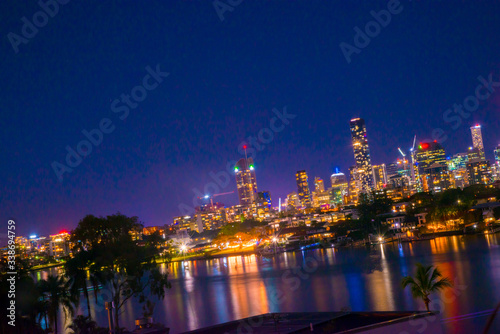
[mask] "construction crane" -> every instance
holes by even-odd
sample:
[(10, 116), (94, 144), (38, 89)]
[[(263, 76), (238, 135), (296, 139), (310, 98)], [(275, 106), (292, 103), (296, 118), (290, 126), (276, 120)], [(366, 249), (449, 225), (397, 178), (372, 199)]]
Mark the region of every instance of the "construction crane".
[(211, 208), (213, 208), (213, 198), (216, 197), (231, 194), (235, 192), (233, 191), (229, 192), (221, 193), (210, 195), (206, 195), (203, 197), (198, 197), (198, 199), (210, 199), (211, 204)]
[(415, 150), (416, 140), (416, 136), (415, 134), (412, 148), (410, 150), (411, 166), (411, 171), (412, 183), (415, 184), (418, 177), (415, 173)]

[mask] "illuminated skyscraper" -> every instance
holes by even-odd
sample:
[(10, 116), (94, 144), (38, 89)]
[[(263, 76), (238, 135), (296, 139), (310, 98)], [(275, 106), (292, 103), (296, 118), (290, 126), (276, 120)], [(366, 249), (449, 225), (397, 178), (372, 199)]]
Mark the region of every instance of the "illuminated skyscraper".
[(291, 192), (293, 193), (288, 194), (286, 200), (286, 206), (287, 210), (291, 210), (295, 209), (300, 205), (297, 194), (296, 192)]
[(447, 166), (447, 161), (445, 151), (442, 145), (435, 141), (428, 143), (420, 143), (417, 150), (416, 155), (416, 162), (418, 166), (418, 170), (420, 174), (424, 173), (427, 168), (436, 163), (441, 164)]
[(481, 129), (481, 127), (478, 123), (477, 125), (470, 128), (471, 130), (473, 144), (473, 148), (477, 149), (479, 151), (480, 157), (480, 158), (484, 160), (485, 158), (484, 148), (483, 143)]
[(257, 198), (257, 185), (256, 180), (254, 163), (252, 158), (241, 158), (236, 164), (234, 170), (235, 170), (237, 187), (239, 200), (240, 205), (246, 207), (250, 206), (256, 202)]
[(477, 159), (467, 162), (467, 169), (469, 181), (469, 185), (480, 184), (488, 184), (491, 180), (491, 175), (490, 164), (488, 160)]
[(383, 164), (379, 165), (373, 166), (373, 174), (375, 187), (378, 191), (379, 190), (383, 189), (388, 182), (387, 179), (387, 175), (386, 168), (385, 164)]
[(348, 193), (348, 184), (346, 176), (342, 173), (337, 171), (337, 172), (331, 175), (331, 185), (330, 202), (336, 206), (340, 205), (345, 204), (344, 200)]
[(260, 191), (262, 192), (258, 192), (257, 195), (258, 201), (257, 199), (258, 204), (267, 208), (268, 209), (270, 209), (272, 204), (271, 199), (271, 193), (268, 191)]
[(325, 191), (324, 185), (324, 181), (319, 177), (315, 177), (315, 189), (316, 193), (320, 193)]
[(308, 182), (308, 178), (307, 174), (304, 169), (303, 171), (298, 171), (296, 174), (296, 179), (298, 190), (298, 195), (302, 208), (307, 208), (311, 207), (311, 197)]
[(494, 150), (494, 156), (496, 164), (500, 164), (500, 143)]
[(356, 167), (361, 189), (360, 190), (361, 192), (368, 193), (373, 187), (373, 177), (370, 154), (368, 145), (366, 128), (364, 120), (360, 118), (355, 118), (350, 121), (350, 125), (352, 142)]

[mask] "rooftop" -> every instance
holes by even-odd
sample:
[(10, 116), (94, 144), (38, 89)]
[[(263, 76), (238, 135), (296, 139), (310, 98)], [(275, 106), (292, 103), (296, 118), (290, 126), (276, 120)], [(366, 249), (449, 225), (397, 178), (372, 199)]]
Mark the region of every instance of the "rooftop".
[[(216, 333), (240, 333), (244, 332), (257, 334), (278, 333), (309, 333), (313, 332), (326, 333), (356, 333), (374, 330), (389, 326), (397, 326), (398, 329), (402, 329), (406, 322), (412, 319), (435, 315), (429, 312), (297, 312), (295, 313), (268, 313), (253, 317), (233, 321), (188, 332), (193, 334)], [(408, 333), (416, 332), (417, 327), (407, 329)]]

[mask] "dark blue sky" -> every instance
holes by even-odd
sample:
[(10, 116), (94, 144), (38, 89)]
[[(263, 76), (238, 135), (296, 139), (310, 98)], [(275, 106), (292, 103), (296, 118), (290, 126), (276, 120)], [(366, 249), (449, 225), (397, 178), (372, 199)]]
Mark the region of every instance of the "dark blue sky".
[[(312, 180), (317, 175), (327, 180), (337, 165), (344, 171), (354, 163), (348, 123), (352, 117), (363, 117), (366, 121), (373, 163), (390, 163), (398, 157), (397, 146), (409, 149), (415, 133), (419, 139), (431, 138), (433, 128), (442, 128), (448, 139), (443, 143), (448, 153), (458, 153), (471, 145), (469, 126), (481, 122), (487, 155), (491, 158), (493, 148), (500, 140), (498, 117), (500, 106), (500, 87), (487, 99), (455, 130), (442, 119), (444, 111), (473, 94), (481, 76), (500, 82), (500, 1), (402, 1), (403, 10), (347, 63), (339, 46), (342, 42), (353, 44), (356, 26), (362, 28), (373, 19), (369, 11), (387, 9), (387, 1), (243, 1), (220, 20), (211, 1), (70, 1), (15, 52), (8, 37), (8, 33), (21, 34), (23, 16), (31, 22), (40, 8), (37, 3), (10, 0), (1, 2), (0, 120), (1, 124), (0, 207), (2, 227), (10, 217), (16, 220), (19, 233), (50, 234), (63, 228), (72, 229), (85, 214), (106, 215), (120, 211), (128, 215), (137, 215), (147, 225), (170, 223), (173, 216), (181, 215), (178, 206), (181, 202), (192, 207), (193, 188), (201, 189), (211, 181), (209, 173), (223, 171), (228, 161), (241, 158), (237, 145), (270, 125), (274, 108), (297, 116), (255, 156), (258, 189), (271, 191), (273, 201), (296, 189), (294, 172), (305, 169)], [(74, 149), (85, 138), (81, 131), (95, 129), (104, 118), (111, 120), (114, 131), (104, 135), (101, 144), (59, 182), (51, 166), (54, 160), (64, 164), (67, 144)], [(142, 83), (148, 67), (155, 68), (170, 73), (123, 121), (110, 107), (113, 101)], [(219, 199), (229, 205), (238, 202), (234, 194)], [(236, 190), (233, 176), (222, 192)]]

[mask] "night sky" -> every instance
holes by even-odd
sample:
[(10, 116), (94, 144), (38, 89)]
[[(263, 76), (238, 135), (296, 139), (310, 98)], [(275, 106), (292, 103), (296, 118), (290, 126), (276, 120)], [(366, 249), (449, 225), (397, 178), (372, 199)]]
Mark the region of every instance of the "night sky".
[[(9, 32), (22, 37), (23, 17), (33, 23), (33, 15), (42, 10), (36, 1), (1, 1), (0, 115), (1, 132), (0, 199), (1, 226), (7, 227), (7, 219), (15, 219), (19, 234), (53, 234), (64, 228), (71, 230), (85, 214), (106, 215), (119, 212), (138, 216), (145, 225), (169, 224), (174, 216), (183, 214), (179, 204), (193, 207), (194, 187), (202, 191), (212, 180), (209, 174), (224, 171), (228, 163), (243, 157), (238, 147), (250, 136), (262, 135), (267, 142), (254, 155), (258, 189), (270, 190), (274, 203), (296, 189), (295, 171), (306, 169), (311, 180), (320, 175), (329, 187), (329, 176), (337, 166), (345, 172), (354, 162), (350, 140), (349, 119), (362, 116), (366, 122), (373, 164), (393, 162), (399, 155), (397, 147), (410, 148), (415, 134), (419, 140), (433, 138), (433, 129), (442, 128), (439, 138), (450, 156), (471, 146), (470, 125), (481, 123), (487, 157), (492, 159), (494, 146), (500, 142), (498, 115), (500, 108), (500, 86), (454, 129), (443, 118), (444, 111), (474, 94), (480, 75), (500, 82), (500, 1), (401, 1), (402, 10), (348, 61), (339, 46), (343, 42), (354, 46), (355, 26), (363, 30), (373, 18), (369, 11), (387, 9), (387, 1), (245, 1), (223, 13), (221, 21), (212, 1), (69, 1), (33, 36), (17, 43), (17, 54), (9, 38)], [(63, 174), (60, 182), (52, 166), (54, 161), (64, 165), (68, 146), (75, 151), (78, 143), (86, 139), (82, 131), (98, 128), (103, 119), (112, 132), (103, 134), (102, 142), (84, 157), (80, 164)], [(112, 109), (113, 102), (142, 84), (148, 72), (160, 71), (159, 84), (150, 76), (146, 82), (152, 90), (134, 89), (135, 95), (145, 99), (132, 108), (119, 100)], [(269, 128), (276, 111), (283, 112), (296, 116), (268, 141)], [(237, 192), (217, 199), (227, 205), (237, 204)], [(220, 193), (237, 190), (233, 174), (227, 187), (218, 186)], [(35, 15), (42, 24), (44, 16)]]

